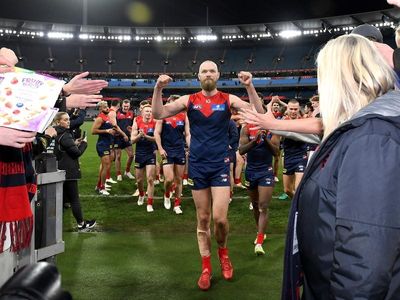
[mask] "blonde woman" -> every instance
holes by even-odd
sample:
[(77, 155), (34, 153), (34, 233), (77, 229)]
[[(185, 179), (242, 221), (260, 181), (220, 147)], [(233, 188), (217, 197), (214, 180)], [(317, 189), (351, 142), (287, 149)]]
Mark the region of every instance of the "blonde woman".
[(96, 220), (84, 220), (80, 202), (78, 185), (78, 181), (81, 177), (81, 173), (79, 161), (79, 157), (83, 154), (87, 147), (87, 142), (86, 137), (83, 139), (74, 140), (73, 136), (70, 131), (70, 118), (67, 112), (58, 112), (53, 121), (54, 128), (57, 133), (55, 140), (54, 152), (57, 158), (58, 164), (58, 169), (66, 171), (66, 179), (63, 185), (63, 195), (64, 201), (71, 203), (72, 213), (78, 225), (78, 231), (83, 232), (87, 231), (96, 225)]
[(287, 238), (283, 292), (282, 299), (299, 299), (300, 274), (304, 274), (303, 299), (399, 299), (400, 283), (400, 198), (398, 194), (398, 180), (400, 173), (400, 91), (394, 91), (396, 79), (394, 73), (371, 42), (362, 36), (349, 34), (332, 40), (318, 54), (318, 88), (320, 95), (320, 107), (324, 131), (323, 142), (308, 165), (302, 181), (293, 200)]

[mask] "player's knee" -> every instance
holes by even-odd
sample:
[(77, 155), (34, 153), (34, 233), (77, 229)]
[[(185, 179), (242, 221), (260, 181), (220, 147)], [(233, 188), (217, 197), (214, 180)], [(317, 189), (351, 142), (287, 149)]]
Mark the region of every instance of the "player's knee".
[(227, 224), (227, 218), (223, 217), (220, 217), (216, 216), (215, 218), (214, 216), (214, 226), (217, 228), (224, 228)]
[(148, 176), (147, 179), (147, 183), (151, 185), (152, 184), (154, 184), (154, 177), (152, 176)]

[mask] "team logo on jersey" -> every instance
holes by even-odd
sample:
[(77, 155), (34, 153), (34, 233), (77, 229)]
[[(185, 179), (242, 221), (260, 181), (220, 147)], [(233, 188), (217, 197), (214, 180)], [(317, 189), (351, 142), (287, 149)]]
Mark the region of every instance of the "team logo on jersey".
[(154, 129), (152, 128), (148, 128), (147, 133), (153, 133), (154, 131)]
[(224, 158), (224, 163), (230, 163), (230, 161), (229, 157), (225, 157), (227, 158)]
[(212, 111), (225, 111), (225, 104), (212, 104), (212, 108), (211, 106)]
[(202, 110), (202, 105), (198, 104), (194, 105), (193, 104), (193, 109), (196, 110)]
[(177, 121), (176, 124), (178, 126), (183, 126), (184, 124), (184, 122), (182, 121)]

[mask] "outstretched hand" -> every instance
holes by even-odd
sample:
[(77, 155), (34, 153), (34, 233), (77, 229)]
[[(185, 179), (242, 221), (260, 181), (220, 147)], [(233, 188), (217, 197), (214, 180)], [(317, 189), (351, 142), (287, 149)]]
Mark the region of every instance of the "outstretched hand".
[(400, 7), (400, 0), (387, 0), (387, 3), (392, 5), (396, 5), (394, 6)]
[(255, 125), (255, 128), (260, 129), (269, 129), (274, 126), (274, 122), (276, 122), (276, 120), (272, 113), (271, 109), (272, 101), (267, 105), (268, 109), (268, 112), (264, 114), (258, 113), (254, 107), (250, 109), (244, 109), (239, 112), (240, 115), (243, 121), (248, 124), (252, 124)]
[(89, 107), (94, 107), (96, 106), (98, 102), (102, 100), (102, 95), (94, 95), (76, 94), (72, 94), (66, 98), (66, 105), (68, 109), (73, 108), (79, 108), (83, 109)]
[(101, 90), (107, 86), (108, 86), (108, 82), (104, 80), (89, 80), (85, 78), (89, 75), (89, 72), (84, 72), (82, 73), (77, 75), (71, 79), (68, 83), (64, 85), (63, 89), (66, 94), (98, 94)]
[(4, 127), (0, 127), (0, 145), (8, 146), (16, 148), (22, 148), (24, 147), (26, 143), (32, 142), (35, 138), (36, 134), (36, 132), (29, 132), (8, 128)]
[(13, 71), (13, 67), (18, 63), (18, 59), (14, 52), (10, 49), (4, 47), (0, 49), (0, 73), (4, 73)]

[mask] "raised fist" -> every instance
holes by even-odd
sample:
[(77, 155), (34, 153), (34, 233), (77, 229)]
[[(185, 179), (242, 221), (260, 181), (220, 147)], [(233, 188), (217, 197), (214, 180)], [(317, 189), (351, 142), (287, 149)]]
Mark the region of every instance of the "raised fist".
[(157, 80), (156, 87), (162, 89), (168, 85), (172, 80), (173, 79), (169, 76), (164, 74), (162, 76), (161, 74)]
[(252, 74), (250, 72), (240, 71), (238, 75), (239, 80), (243, 85), (248, 86), (252, 83)]

